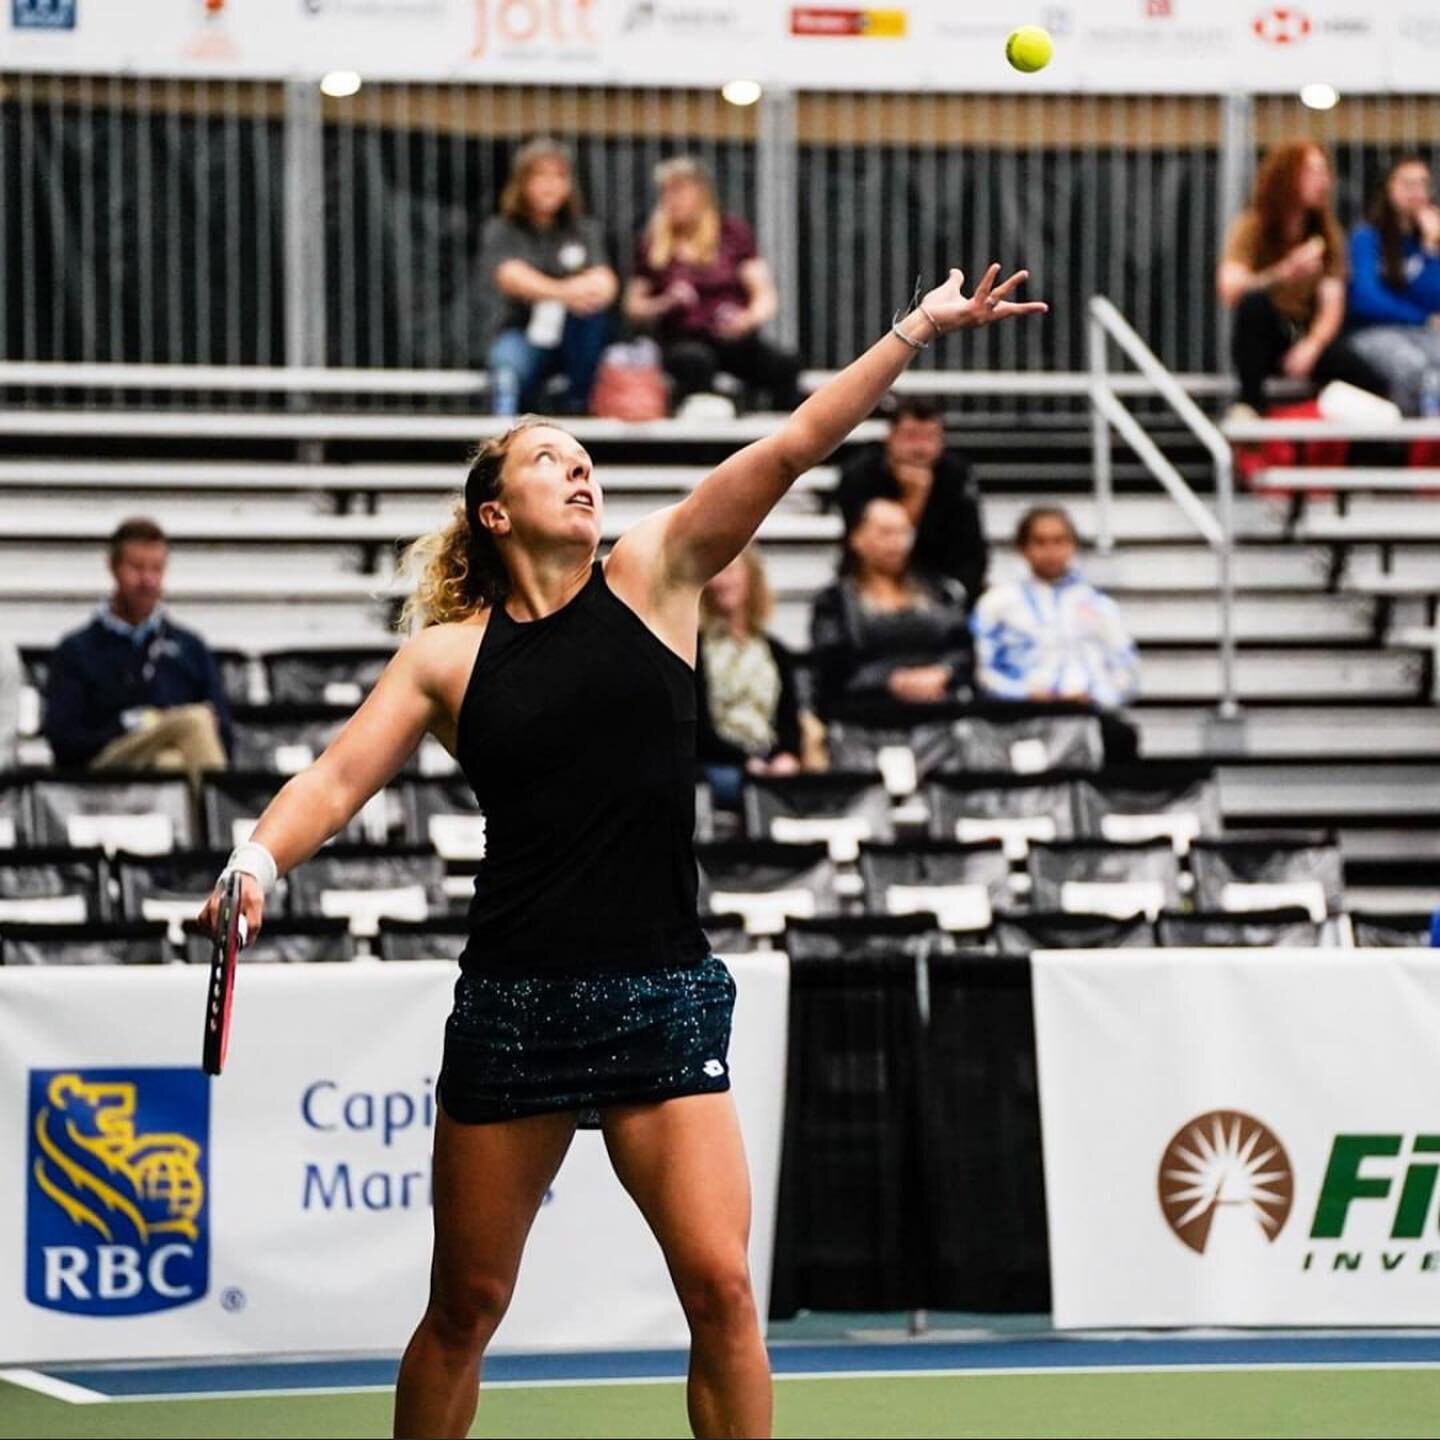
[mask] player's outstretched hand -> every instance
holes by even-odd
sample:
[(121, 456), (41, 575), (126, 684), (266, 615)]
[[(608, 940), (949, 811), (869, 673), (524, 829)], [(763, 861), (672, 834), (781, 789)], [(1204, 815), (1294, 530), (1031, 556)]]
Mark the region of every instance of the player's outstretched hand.
[(1008, 299), (1028, 277), (1028, 271), (1022, 269), (1000, 281), (1001, 266), (997, 263), (990, 266), (972, 296), (963, 295), (964, 273), (958, 269), (951, 269), (947, 280), (926, 295), (922, 303), (934, 323), (946, 334), (954, 330), (981, 328), (1010, 317), (1048, 313), (1048, 305), (1043, 302), (1019, 302)]
[[(252, 943), (259, 933), (263, 922), (265, 898), (259, 882), (251, 875), (243, 874), (241, 884), (241, 910), (246, 922), (246, 944)], [(220, 906), (223, 894), (222, 888), (217, 884), (197, 918), (199, 923), (206, 933), (214, 937), (219, 921)]]

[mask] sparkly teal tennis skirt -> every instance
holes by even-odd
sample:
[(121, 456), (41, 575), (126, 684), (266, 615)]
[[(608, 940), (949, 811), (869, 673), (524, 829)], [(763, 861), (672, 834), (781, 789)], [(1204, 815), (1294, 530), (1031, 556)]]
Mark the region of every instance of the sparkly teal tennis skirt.
[(463, 972), (456, 984), (454, 1007), (448, 1021), (438, 1094), (447, 1116), (461, 1123), (487, 1123), (552, 1112), (577, 1111), (583, 1127), (598, 1125), (598, 1112), (605, 1106), (642, 1103), (729, 1090), (728, 1049), (736, 987), (724, 962), (712, 955), (695, 964), (636, 972), (615, 971), (552, 973), (538, 977)]

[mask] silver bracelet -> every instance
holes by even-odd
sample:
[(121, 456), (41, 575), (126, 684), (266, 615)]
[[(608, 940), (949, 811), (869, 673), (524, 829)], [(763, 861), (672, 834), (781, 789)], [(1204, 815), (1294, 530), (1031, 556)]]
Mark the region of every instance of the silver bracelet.
[(942, 328), (930, 313), (926, 307), (923, 300), (917, 302), (916, 307), (921, 315), (931, 324), (936, 336), (939, 337), (945, 333)]
[(899, 317), (892, 322), (891, 333), (911, 349), (918, 352), (928, 348), (928, 342), (921, 342), (908, 335), (902, 328), (902, 320), (909, 317)]

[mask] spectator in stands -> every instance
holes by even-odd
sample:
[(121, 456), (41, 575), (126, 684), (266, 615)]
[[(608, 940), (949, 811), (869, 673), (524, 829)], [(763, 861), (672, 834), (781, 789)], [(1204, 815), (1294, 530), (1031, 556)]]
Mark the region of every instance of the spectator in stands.
[(948, 576), (959, 581), (972, 601), (983, 591), (989, 558), (978, 494), (965, 460), (955, 451), (946, 449), (943, 422), (936, 404), (925, 398), (901, 397), (894, 407), (886, 440), (843, 468), (835, 498), (848, 531), (853, 529), (871, 498), (898, 500), (916, 531), (911, 563), (928, 574)]
[(172, 623), (161, 604), (169, 548), (163, 531), (150, 519), (128, 519), (111, 537), (109, 563), (115, 586), (111, 598), (101, 605), (88, 625), (63, 639), (50, 660), (44, 728), (58, 765), (132, 769), (183, 770), (195, 779), (204, 770), (224, 768), (230, 741), (230, 717), (216, 661), (201, 637)]
[(23, 680), (23, 670), (18, 650), (10, 642), (0, 639), (0, 771), (15, 767), (17, 760), (20, 696)]
[(1139, 734), (1118, 712), (1137, 692), (1139, 664), (1137, 648), (1125, 628), (1115, 601), (1084, 580), (1074, 565), (1079, 540), (1069, 514), (1055, 506), (1037, 506), (1026, 512), (1017, 526), (1016, 544), (1029, 570), (1028, 578), (993, 584), (977, 604), (970, 619), (975, 641), (977, 688), (990, 699), (1041, 704), (1061, 702), (1091, 706), (1101, 718), (1107, 760), (1112, 763), (1136, 758)]
[(690, 395), (712, 391), (719, 370), (733, 375), (749, 387), (765, 391), (773, 408), (788, 410), (800, 402), (796, 383), (801, 364), (797, 356), (767, 341), (759, 332), (776, 314), (778, 300), (770, 269), (759, 255), (750, 225), (738, 217), (722, 215), (710, 176), (696, 160), (680, 157), (660, 163), (655, 173), (659, 202), (638, 242), (633, 273), (626, 292), (624, 309), (631, 322), (653, 328), (661, 345), (664, 365), (673, 382), (672, 403), (678, 408)]
[(1422, 158), (1409, 155), (1391, 166), (1371, 209), (1369, 221), (1351, 234), (1349, 312), (1355, 331), (1349, 343), (1386, 378), (1390, 398), (1408, 415), (1440, 412), (1440, 208), (1435, 205), (1430, 167)]
[(1218, 271), (1217, 288), (1221, 302), (1234, 310), (1232, 354), (1240, 379), (1240, 405), (1231, 415), (1254, 419), (1263, 409), (1266, 378), (1282, 373), (1295, 380), (1344, 381), (1383, 396), (1387, 392), (1383, 377), (1342, 338), (1346, 299), (1344, 238), (1331, 204), (1332, 174), (1325, 152), (1311, 141), (1294, 141), (1272, 148), (1259, 169), (1250, 206), (1231, 223)]
[(547, 378), (562, 370), (569, 386), (562, 408), (573, 414), (585, 414), (600, 359), (610, 334), (610, 310), (619, 288), (599, 222), (584, 215), (582, 201), (575, 187), (569, 150), (553, 140), (537, 139), (520, 149), (500, 201), (500, 213), (485, 224), (480, 243), (480, 276), (488, 298), (486, 334), (494, 413), (509, 416), (534, 407)]
[(909, 704), (934, 703), (969, 697), (971, 677), (971, 648), (964, 590), (953, 578), (928, 576), (911, 565), (916, 530), (903, 505), (895, 499), (870, 499), (848, 537), (839, 580), (816, 597), (812, 618), (812, 648), (819, 670), (822, 702), (827, 708), (842, 700), (892, 700)]
[(697, 687), (697, 758), (720, 805), (737, 809), (744, 775), (783, 776), (797, 773), (801, 768), (802, 732), (795, 663), (789, 649), (764, 631), (773, 607), (762, 558), (753, 543), (711, 579), (701, 595), (701, 620), (695, 670)]

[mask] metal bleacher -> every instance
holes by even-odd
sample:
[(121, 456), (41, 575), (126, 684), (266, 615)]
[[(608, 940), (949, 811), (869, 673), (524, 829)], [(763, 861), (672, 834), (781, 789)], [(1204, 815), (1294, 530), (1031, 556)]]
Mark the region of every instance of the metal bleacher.
[[(1404, 854), (1440, 855), (1440, 727), (1432, 698), (1440, 545), (1440, 505), (1428, 495), (1440, 472), (1286, 467), (1263, 472), (1228, 506), (1229, 546), (1219, 547), (1196, 524), (1220, 510), (1213, 444), (1155, 401), (1157, 386), (1141, 373), (1106, 377), (1146, 438), (1137, 450), (1123, 421), (1104, 490), (1096, 490), (1095, 374), (922, 372), (905, 376), (902, 388), (948, 397), (950, 440), (972, 460), (995, 553), (992, 576), (1015, 564), (1006, 542), (1022, 509), (1043, 500), (1068, 506), (1086, 543), (1085, 571), (1118, 599), (1143, 652), (1143, 690), (1135, 710), (1147, 757), (1215, 761), (1227, 825), (1315, 823), (1338, 829), (1346, 855), (1368, 865)], [(175, 612), (222, 649), (246, 652), (387, 647), (403, 583), (395, 574), (398, 546), (444, 519), (446, 497), (459, 491), (467, 449), (497, 422), (485, 416), (397, 408), (404, 396), (480, 397), (485, 378), (477, 372), (325, 372), (146, 366), (0, 365), (0, 631), (37, 660), (60, 633), (81, 622), (107, 586), (102, 543), (121, 517), (153, 514), (174, 538), (168, 593)], [(643, 514), (679, 499), (723, 455), (772, 429), (779, 417), (753, 414), (727, 421), (566, 421), (595, 457), (611, 540)], [(805, 649), (811, 596), (833, 574), (841, 528), (826, 504), (846, 449), (802, 478), (760, 532), (778, 602), (776, 633)], [(1327, 422), (1261, 422), (1225, 431), (1237, 443), (1345, 433)], [(1211, 407), (1227, 394), (1220, 377), (1180, 376), (1183, 393)], [(1192, 496), (1196, 513), (1156, 489), (1158, 456)], [(1216, 707), (1227, 677), (1221, 638), (1228, 614), (1233, 641), (1233, 714)], [(382, 395), (385, 409), (345, 410), (336, 397)], [(164, 408), (123, 404), (126, 396), (154, 391)], [(877, 440), (882, 427), (867, 421), (848, 445)], [(1221, 586), (1228, 563), (1233, 602)]]

